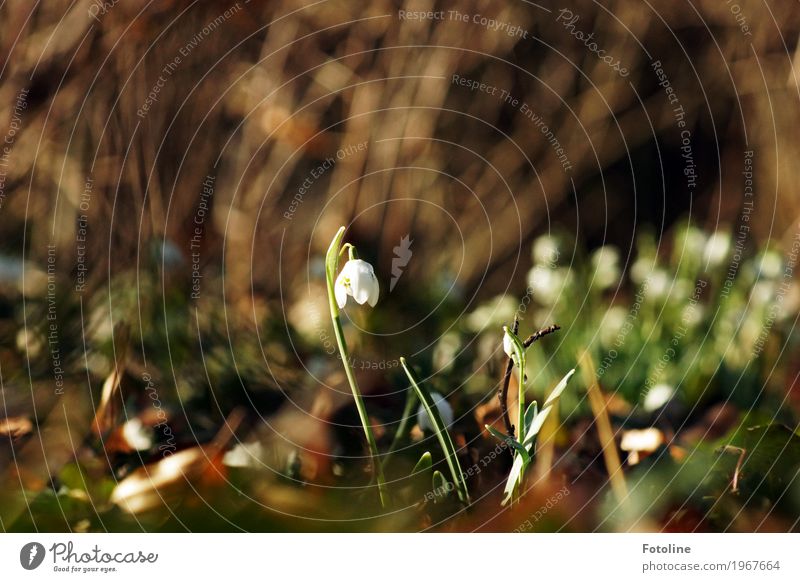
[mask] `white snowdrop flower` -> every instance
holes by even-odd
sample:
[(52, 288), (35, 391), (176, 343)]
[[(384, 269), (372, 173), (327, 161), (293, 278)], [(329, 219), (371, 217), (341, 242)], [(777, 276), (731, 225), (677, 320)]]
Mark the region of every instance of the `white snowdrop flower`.
[(704, 232), (700, 229), (693, 226), (688, 226), (683, 233), (683, 247), (677, 251), (680, 252), (686, 257), (694, 257), (701, 256), (705, 250), (707, 242), (707, 238)]
[(624, 335), (622, 338), (622, 329), (626, 322), (629, 312), (624, 308), (620, 306), (615, 306), (608, 309), (603, 318), (600, 328), (600, 336), (601, 342), (605, 347), (609, 347), (616, 342), (624, 341)]
[(535, 262), (540, 265), (549, 265), (554, 266), (558, 261), (560, 255), (558, 239), (551, 235), (543, 235), (536, 239), (533, 245), (532, 251), (532, 255)]
[(373, 308), (379, 299), (379, 284), (372, 265), (360, 259), (351, 259), (346, 262), (335, 282), (334, 289), (335, 297), (339, 308), (344, 308), (348, 295), (354, 297), (357, 303), (363, 305), (366, 301)]
[(609, 245), (598, 248), (591, 256), (591, 261), (594, 268), (593, 279), (593, 284), (600, 289), (606, 289), (614, 285), (619, 281), (620, 273), (619, 260), (620, 258), (618, 249)]
[(692, 305), (687, 305), (682, 309), (681, 319), (682, 323), (690, 327), (695, 326), (702, 322), (706, 312), (705, 307), (699, 303)]
[[(454, 417), (452, 408), (445, 398), (440, 394), (436, 392), (431, 392), (431, 396), (438, 410), (440, 416), (446, 428), (453, 424)], [(426, 431), (434, 431), (433, 424), (427, 412), (421, 403), (417, 412), (417, 421), (421, 430)]]
[(751, 293), (751, 301), (757, 306), (761, 306), (765, 305), (775, 297), (775, 287), (772, 282), (764, 281), (759, 281), (752, 286)]
[(646, 395), (643, 404), (644, 410), (651, 412), (660, 408), (668, 402), (673, 396), (675, 392), (674, 388), (666, 384), (658, 384), (650, 389)]
[(759, 276), (764, 278), (775, 279), (781, 275), (783, 268), (783, 260), (780, 254), (771, 250), (767, 250), (762, 253), (756, 263), (758, 270)]
[(552, 269), (541, 266), (536, 266), (528, 273), (528, 283), (533, 292), (533, 296), (545, 305), (551, 305), (555, 303), (564, 287), (569, 284), (572, 278), (572, 271), (567, 268), (562, 268)]
[(647, 291), (648, 295), (656, 299), (660, 299), (665, 297), (669, 291), (669, 287), (671, 282), (666, 272), (662, 269), (654, 269), (647, 277)]
[(642, 285), (647, 279), (649, 275), (654, 268), (655, 263), (653, 257), (640, 257), (631, 265), (630, 274), (631, 280), (638, 285)]
[(495, 325), (500, 325), (504, 322), (512, 320), (519, 307), (519, 300), (509, 295), (499, 295), (483, 303), (467, 316), (465, 322), (468, 329), (473, 332), (481, 332)]
[(460, 335), (455, 332), (450, 332), (443, 335), (437, 343), (434, 349), (434, 365), (439, 369), (443, 371), (451, 368), (462, 346)]
[(144, 426), (140, 419), (134, 418), (124, 423), (122, 431), (124, 439), (132, 449), (141, 451), (149, 449), (153, 443), (153, 432), (151, 428)]
[(705, 247), (704, 260), (710, 268), (721, 265), (727, 258), (730, 250), (731, 242), (731, 238), (729, 233), (722, 231), (717, 231), (709, 237)]

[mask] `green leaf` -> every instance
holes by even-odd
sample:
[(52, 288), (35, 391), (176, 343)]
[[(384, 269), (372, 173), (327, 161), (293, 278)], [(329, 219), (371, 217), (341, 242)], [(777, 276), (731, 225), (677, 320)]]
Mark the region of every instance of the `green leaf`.
[[(515, 450), (517, 451), (504, 490), (505, 495), (501, 505), (505, 505), (512, 501), (522, 485), (525, 471), (532, 459), (530, 452), (533, 447), (536, 437), (551, 412), (557, 404), (558, 399), (563, 392), (569, 380), (575, 372), (574, 368), (564, 376), (547, 398), (542, 410), (537, 414), (537, 405), (534, 401), (528, 408), (523, 416), (523, 420), (527, 426), (522, 444), (516, 443)], [(492, 434), (497, 433), (487, 426)], [(506, 441), (510, 443), (510, 439)]]
[[(781, 499), (790, 483), (796, 482), (798, 471), (800, 471), (800, 436), (784, 425), (775, 423), (767, 425), (758, 425), (746, 428), (740, 427), (729, 437), (722, 442), (745, 450), (741, 467), (741, 489), (748, 494), (761, 494), (772, 500)], [(731, 468), (729, 472), (732, 477), (735, 455), (727, 455)]]
[(529, 406), (525, 413), (524, 418), (524, 422), (526, 427), (530, 427), (532, 424), (538, 413), (538, 405), (536, 401), (533, 401)]
[(504, 434), (488, 425), (485, 425), (486, 429), (494, 436), (503, 442), (512, 447), (521, 455), (526, 462), (530, 461), (528, 451), (524, 446), (511, 436)]
[(438, 408), (432, 398), (429, 391), (417, 382), (404, 357), (400, 357), (400, 361), (409, 380), (421, 403), (428, 414), (443, 452), (457, 490), (459, 498), (462, 502), (468, 505), (470, 500), (466, 483), (457, 458), (455, 447), (439, 413)]
[(419, 473), (427, 471), (432, 468), (432, 457), (430, 452), (426, 451), (421, 457), (413, 469), (411, 475), (413, 476)]
[(433, 474), (432, 481), (433, 491), (435, 495), (434, 498), (434, 503), (438, 499), (447, 497), (449, 494), (449, 492), (446, 481), (443, 474), (437, 470)]
[(573, 369), (567, 373), (553, 390), (546, 400), (542, 411), (536, 416), (526, 432), (526, 436), (523, 443), (529, 451), (534, 440), (552, 410), (557, 403), (558, 399), (563, 392), (569, 380), (576, 370)]
[(569, 380), (575, 372), (574, 368), (563, 377), (556, 387), (555, 387), (546, 400), (543, 406), (543, 408), (554, 401), (561, 395), (565, 388)]
[(343, 225), (337, 232), (332, 241), (326, 255), (326, 259), (325, 263), (326, 267), (326, 276), (331, 283), (335, 278), (338, 265), (339, 255), (341, 244), (345, 231), (345, 227)]
[(504, 489), (505, 497), (501, 503), (504, 507), (508, 502), (512, 500), (514, 496), (518, 491), (522, 483), (524, 471), (531, 460), (529, 456), (527, 463), (521, 455), (515, 455), (513, 463)]

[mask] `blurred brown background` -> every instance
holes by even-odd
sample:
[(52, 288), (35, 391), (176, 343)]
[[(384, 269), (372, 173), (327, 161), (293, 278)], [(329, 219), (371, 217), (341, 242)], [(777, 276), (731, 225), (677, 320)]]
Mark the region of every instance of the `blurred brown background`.
[[(321, 252), (335, 226), (355, 220), (353, 237), (371, 243), (380, 271), (390, 270), (391, 249), (406, 232), (418, 232), (417, 248), (442, 248), (423, 264), (453, 270), (466, 290), (477, 286), (487, 267), (486, 293), (505, 288), (520, 248), (536, 233), (558, 224), (592, 244), (610, 240), (626, 248), (637, 225), (652, 223), (658, 231), (687, 213), (706, 226), (735, 222), (742, 200), (742, 150), (754, 149), (757, 211), (753, 228), (759, 237), (781, 237), (796, 216), (798, 80), (792, 71), (800, 14), (792, 2), (739, 1), (740, 21), (725, 2), (567, 2), (564, 7), (579, 17), (574, 29), (588, 33), (631, 72), (623, 79), (556, 21), (561, 6), (545, 10), (524, 2), (252, 2), (244, 3), (145, 2), (6, 2), (2, 9), (0, 119), (10, 121), (19, 91), (28, 90), (27, 108), (12, 148), (1, 218), (5, 253), (19, 253), (26, 224), (25, 257), (42, 262), (49, 242), (57, 244), (59, 269), (75, 268), (75, 238), (82, 194), (90, 180), (88, 281), (101, 286), (111, 272), (131, 266), (143, 244), (166, 237), (187, 255), (204, 178), (215, 175), (214, 193), (203, 239), (202, 267), (219, 270), (224, 257), (228, 300), (249, 296), (250, 286), (273, 297), (279, 286), (274, 270), (280, 253), (292, 265), (304, 264), (308, 251)], [(699, 180), (692, 197), (683, 186), (679, 132), (650, 62), (660, 60), (686, 112)], [(544, 118), (568, 156), (573, 169), (565, 173), (553, 148), (528, 118), (496, 97), (450, 83), (453, 73), (506, 89)], [(397, 10), (456, 10), (518, 25), (530, 34), (527, 40), (471, 22), (402, 21)], [(364, 141), (369, 148), (348, 156), (314, 182), (291, 220), (282, 218), (309, 172), (338, 150)], [(164, 80), (150, 109), (140, 114), (161, 75)], [(166, 75), (163, 69), (178, 55), (181, 62)], [(410, 264), (411, 274), (424, 262)]]

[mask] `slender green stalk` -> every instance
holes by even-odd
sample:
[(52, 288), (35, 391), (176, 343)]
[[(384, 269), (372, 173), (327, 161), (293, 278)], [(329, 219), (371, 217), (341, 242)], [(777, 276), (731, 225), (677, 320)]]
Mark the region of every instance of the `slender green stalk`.
[(517, 335), (506, 326), (503, 329), (506, 336), (510, 339), (512, 348), (518, 368), (519, 373), (518, 392), (518, 417), (517, 438), (520, 443), (524, 442), (526, 429), (524, 421), (525, 411), (525, 378), (526, 356), (525, 348)]
[[(330, 311), (336, 339), (347, 379), (353, 395), (371, 455), (374, 473), (378, 486), (381, 505), (387, 508), (389, 501), (389, 496), (381, 464), (378, 459), (378, 450), (376, 441), (370, 426), (365, 404), (357, 384), (354, 372), (349, 363), (349, 351), (347, 347), (341, 322), (340, 311), (335, 298), (334, 286), (340, 251), (341, 242), (345, 231), (345, 227), (341, 227), (332, 241), (326, 256), (326, 276)], [(352, 252), (352, 244), (347, 247)]]
[(403, 413), (402, 412), (401, 420), (396, 431), (392, 442), (382, 461), (383, 468), (387, 466), (390, 459), (402, 440), (407, 434), (411, 422), (410, 422), (415, 406), (417, 402), (417, 398), (413, 390), (409, 389), (406, 396), (406, 400)]
[(523, 357), (520, 362), (519, 370), (518, 393), (518, 425), (519, 423), (518, 435), (520, 442), (524, 441), (526, 434), (526, 429), (524, 420), (525, 408), (525, 363)]
[(438, 408), (427, 390), (422, 388), (417, 382), (404, 357), (400, 357), (400, 361), (412, 386), (428, 415), (434, 428), (457, 490), (459, 499), (468, 506), (470, 502), (468, 490), (456, 454), (455, 447), (439, 413)]

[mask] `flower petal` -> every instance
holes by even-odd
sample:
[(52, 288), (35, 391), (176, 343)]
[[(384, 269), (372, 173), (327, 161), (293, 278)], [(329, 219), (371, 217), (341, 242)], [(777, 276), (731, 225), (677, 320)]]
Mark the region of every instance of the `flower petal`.
[(368, 303), (371, 307), (375, 307), (379, 298), (380, 291), (379, 290), (379, 284), (377, 278), (374, 278), (373, 281), (368, 298)]
[(358, 285), (353, 284), (353, 296), (358, 303), (363, 305), (369, 298), (370, 294), (370, 285), (365, 285), (363, 279), (362, 279)]

